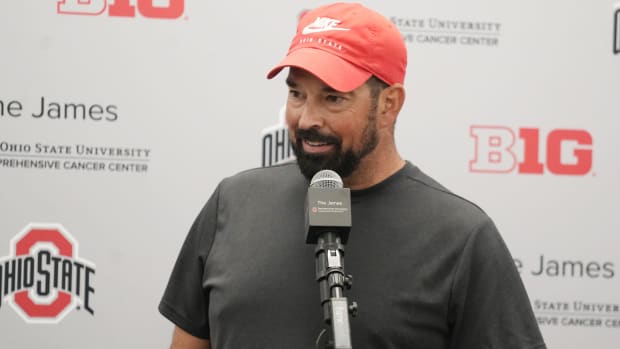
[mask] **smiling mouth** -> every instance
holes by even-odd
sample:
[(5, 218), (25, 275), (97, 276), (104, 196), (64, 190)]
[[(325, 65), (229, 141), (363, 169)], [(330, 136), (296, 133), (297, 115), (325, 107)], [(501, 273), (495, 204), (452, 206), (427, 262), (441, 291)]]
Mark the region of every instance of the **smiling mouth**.
[(321, 141), (315, 141), (303, 140), (303, 150), (307, 153), (323, 153), (328, 152), (333, 150), (335, 146), (333, 143)]
[(296, 142), (301, 151), (307, 154), (313, 154), (322, 156), (335, 151), (339, 148), (340, 141), (337, 137), (320, 133), (315, 129), (298, 129), (295, 130), (295, 134), (297, 138)]
[(329, 145), (331, 143), (325, 142), (314, 141), (304, 140), (305, 143), (309, 145), (314, 147), (323, 146)]

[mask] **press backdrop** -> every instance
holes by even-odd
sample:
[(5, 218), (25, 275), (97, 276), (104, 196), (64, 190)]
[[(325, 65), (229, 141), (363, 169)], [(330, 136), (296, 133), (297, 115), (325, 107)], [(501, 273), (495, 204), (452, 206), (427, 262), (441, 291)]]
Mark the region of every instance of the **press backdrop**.
[[(290, 156), (280, 113), (287, 93), (283, 79), (265, 80), (266, 72), (285, 55), (300, 12), (326, 2), (322, 1), (96, 0), (1, 1), (0, 10), (0, 346), (4, 348), (167, 348), (173, 326), (157, 313), (157, 306), (182, 241), (196, 215), (221, 178), (248, 168), (273, 164)], [(519, 267), (550, 349), (617, 348), (620, 337), (620, 264), (619, 246), (620, 150), (620, 3), (616, 0), (580, 1), (380, 0), (364, 2), (389, 17), (400, 28), (409, 51), (406, 104), (397, 124), (397, 143), (402, 154), (452, 190), (478, 203), (495, 219)]]

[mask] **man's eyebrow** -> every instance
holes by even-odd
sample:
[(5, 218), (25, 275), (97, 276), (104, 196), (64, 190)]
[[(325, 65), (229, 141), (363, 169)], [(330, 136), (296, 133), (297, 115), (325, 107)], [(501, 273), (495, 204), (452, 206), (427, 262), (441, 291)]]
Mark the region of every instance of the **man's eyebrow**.
[[(294, 80), (292, 77), (288, 76), (285, 81), (289, 88), (296, 88), (298, 85)], [(340, 91), (339, 91), (327, 85), (325, 85), (322, 89), (323, 92), (326, 93), (345, 93)]]
[(342, 92), (335, 89), (329, 86), (326, 86), (322, 88), (322, 91), (328, 93), (342, 93)]

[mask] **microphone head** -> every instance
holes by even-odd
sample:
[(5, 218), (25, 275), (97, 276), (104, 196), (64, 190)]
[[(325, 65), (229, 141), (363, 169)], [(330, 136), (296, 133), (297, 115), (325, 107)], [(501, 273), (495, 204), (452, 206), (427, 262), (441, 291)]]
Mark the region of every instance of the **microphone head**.
[(323, 170), (317, 172), (312, 178), (310, 184), (311, 188), (336, 189), (343, 188), (343, 182), (340, 176), (336, 172), (332, 170), (327, 169)]
[(314, 175), (311, 180), (306, 199), (306, 218), (305, 222), (306, 232), (306, 243), (311, 244), (317, 244), (321, 235), (328, 232), (337, 234), (342, 244), (346, 245), (351, 227), (351, 211), (350, 188), (343, 188), (343, 182), (340, 176), (334, 170), (321, 170)]

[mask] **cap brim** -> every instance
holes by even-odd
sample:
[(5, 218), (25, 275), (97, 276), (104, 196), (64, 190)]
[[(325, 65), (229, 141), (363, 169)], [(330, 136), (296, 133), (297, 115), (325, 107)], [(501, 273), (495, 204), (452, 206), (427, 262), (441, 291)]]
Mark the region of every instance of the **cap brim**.
[(347, 92), (354, 90), (360, 86), (371, 77), (371, 73), (350, 63), (342, 58), (321, 50), (312, 48), (300, 48), (291, 52), (276, 66), (268, 73), (267, 78), (270, 79), (276, 76), (284, 67), (294, 67), (303, 69), (313, 74), (332, 88), (338, 91)]

